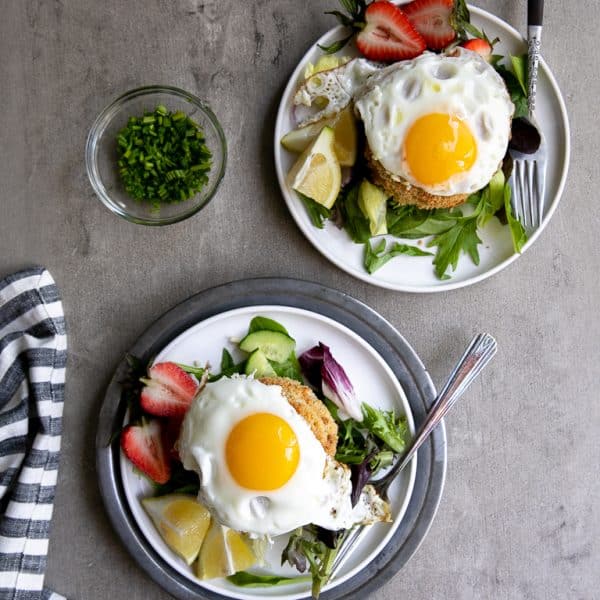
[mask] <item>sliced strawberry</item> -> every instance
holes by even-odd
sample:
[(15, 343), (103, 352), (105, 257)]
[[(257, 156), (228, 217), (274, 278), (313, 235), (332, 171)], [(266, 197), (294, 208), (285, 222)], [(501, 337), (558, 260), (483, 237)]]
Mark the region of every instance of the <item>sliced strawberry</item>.
[(155, 416), (176, 417), (182, 417), (189, 407), (199, 387), (198, 383), (194, 377), (184, 371), (176, 364), (172, 362), (157, 363), (149, 369), (150, 379), (142, 379), (146, 386), (141, 390), (140, 403), (145, 411)]
[(152, 380), (161, 384), (175, 393), (183, 399), (191, 402), (198, 388), (198, 382), (188, 373), (187, 373), (176, 364), (172, 362), (164, 362), (153, 365), (149, 370), (149, 375)]
[(402, 6), (402, 10), (406, 15), (413, 26), (421, 35), (424, 39), (428, 48), (434, 50), (439, 50), (444, 48), (455, 39), (456, 33), (454, 29), (451, 25), (451, 18), (454, 7), (454, 0), (415, 0)]
[(413, 27), (403, 12), (395, 5), (385, 0), (379, 0), (370, 4), (365, 13), (366, 27), (357, 35), (356, 44), (360, 52), (367, 58), (372, 60), (388, 62), (412, 58), (422, 53), (426, 47), (425, 40)]
[(475, 52), (479, 54), (484, 58), (485, 58), (487, 61), (492, 54), (492, 46), (489, 42), (484, 39), (479, 38), (476, 38), (465, 41), (460, 45), (464, 48)]
[(171, 474), (170, 461), (163, 443), (164, 435), (160, 421), (156, 420), (149, 420), (137, 425), (127, 425), (121, 433), (121, 446), (125, 454), (134, 465), (156, 483), (162, 484), (167, 482), (170, 478)]

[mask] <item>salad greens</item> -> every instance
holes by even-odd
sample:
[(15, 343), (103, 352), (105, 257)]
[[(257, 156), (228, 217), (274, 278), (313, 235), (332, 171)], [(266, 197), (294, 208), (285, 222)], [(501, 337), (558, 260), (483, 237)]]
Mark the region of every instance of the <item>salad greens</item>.
[(127, 193), (137, 201), (147, 201), (156, 205), (187, 200), (201, 190), (207, 184), (213, 156), (205, 143), (205, 138), (201, 128), (182, 111), (170, 112), (164, 105), (160, 105), (152, 112), (146, 111), (143, 115), (130, 117), (127, 124), (117, 135), (118, 165), (120, 175)]
[[(261, 377), (265, 375), (259, 369), (273, 370), (277, 375), (308, 382), (317, 396), (322, 400), (338, 426), (338, 441), (335, 458), (350, 469), (352, 486), (351, 503), (355, 506), (364, 488), (380, 470), (390, 466), (405, 449), (409, 436), (406, 418), (391, 411), (380, 410), (358, 400), (352, 383), (343, 368), (334, 358), (329, 347), (321, 343), (296, 357), (295, 342), (285, 327), (276, 321), (264, 316), (256, 316), (250, 322), (247, 335), (239, 342), (238, 347), (252, 336), (263, 344), (252, 350), (247, 358), (237, 362), (226, 347), (222, 351), (219, 371), (212, 373), (208, 364), (204, 367), (177, 363), (179, 367), (202, 381), (215, 381), (222, 377), (240, 373)], [(302, 573), (309, 571), (313, 596), (317, 598), (321, 588), (329, 579), (336, 555), (349, 530), (332, 531), (310, 524), (295, 530), (281, 556), (282, 564), (287, 562)], [(177, 460), (173, 466), (169, 482), (155, 487), (155, 496), (175, 493), (198, 494), (200, 486), (197, 472), (187, 470)], [(142, 379), (146, 376), (146, 365), (134, 357), (128, 357), (129, 370), (123, 383), (122, 396), (131, 411), (141, 411), (139, 400)], [(303, 577), (291, 578), (268, 574), (257, 574), (243, 571), (226, 578), (232, 583), (241, 587), (260, 587), (284, 585), (304, 581)], [(288, 351), (291, 344), (294, 349), (284, 361), (278, 362), (268, 359), (284, 348)], [(252, 362), (256, 353), (262, 353), (264, 360)]]

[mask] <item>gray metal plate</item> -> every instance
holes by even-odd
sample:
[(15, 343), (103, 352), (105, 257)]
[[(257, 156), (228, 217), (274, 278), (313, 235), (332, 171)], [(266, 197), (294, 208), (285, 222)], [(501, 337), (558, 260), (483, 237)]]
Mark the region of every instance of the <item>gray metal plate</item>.
[[(385, 359), (404, 389), (418, 429), (435, 397), (435, 389), (424, 366), (412, 348), (390, 323), (369, 307), (346, 294), (316, 283), (284, 278), (259, 278), (236, 281), (200, 292), (165, 313), (141, 336), (129, 352), (147, 362), (174, 338), (200, 321), (229, 310), (252, 305), (269, 305), (290, 306), (319, 313), (343, 324), (364, 339)], [(181, 575), (163, 561), (150, 545), (138, 527), (129, 509), (121, 481), (119, 462), (119, 436), (126, 407), (120, 405), (120, 383), (125, 374), (127, 365), (123, 358), (108, 387), (100, 413), (96, 442), (96, 458), (100, 489), (107, 512), (115, 530), (133, 557), (155, 582), (180, 600), (222, 600), (227, 597), (203, 588)], [(366, 568), (349, 580), (320, 595), (323, 600), (333, 600), (352, 597), (365, 597), (391, 578), (411, 557), (424, 539), (436, 513), (443, 489), (446, 465), (446, 435), (443, 422), (418, 452), (418, 465), (413, 492), (406, 512), (398, 529), (384, 549)]]

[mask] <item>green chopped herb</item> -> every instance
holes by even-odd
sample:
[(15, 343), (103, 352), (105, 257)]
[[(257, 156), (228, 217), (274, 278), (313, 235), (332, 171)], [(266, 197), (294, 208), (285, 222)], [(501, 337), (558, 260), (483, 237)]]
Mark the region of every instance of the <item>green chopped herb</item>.
[(205, 143), (205, 138), (202, 129), (181, 110), (171, 114), (165, 106), (160, 105), (152, 112), (145, 112), (141, 117), (130, 117), (128, 123), (117, 135), (118, 169), (126, 191), (135, 200), (148, 202), (157, 208), (163, 203), (184, 201), (197, 194), (208, 181), (208, 175), (212, 162), (212, 155)]

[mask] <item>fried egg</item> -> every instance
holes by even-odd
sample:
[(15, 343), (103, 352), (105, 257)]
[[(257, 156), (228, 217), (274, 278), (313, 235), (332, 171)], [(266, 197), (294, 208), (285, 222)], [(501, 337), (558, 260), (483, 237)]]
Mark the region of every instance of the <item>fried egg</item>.
[(208, 383), (200, 395), (195, 399), (185, 417), (178, 445), (180, 457), (186, 469), (198, 472), (201, 482), (200, 499), (220, 522), (236, 530), (259, 535), (276, 536), (306, 524), (313, 523), (334, 530), (349, 527), (358, 522), (365, 523), (389, 519), (389, 507), (367, 485), (358, 504), (353, 508), (350, 501), (351, 485), (349, 469), (328, 456), (306, 422), (284, 398), (280, 385), (266, 385), (250, 377), (237, 376)]
[(502, 78), (478, 53), (457, 47), (450, 56), (427, 52), (412, 60), (399, 62), (371, 75), (355, 100), (355, 108), (364, 124), (366, 138), (372, 153), (394, 179), (404, 180), (432, 194), (443, 196), (472, 193), (484, 187), (499, 167), (507, 149), (514, 109)]

